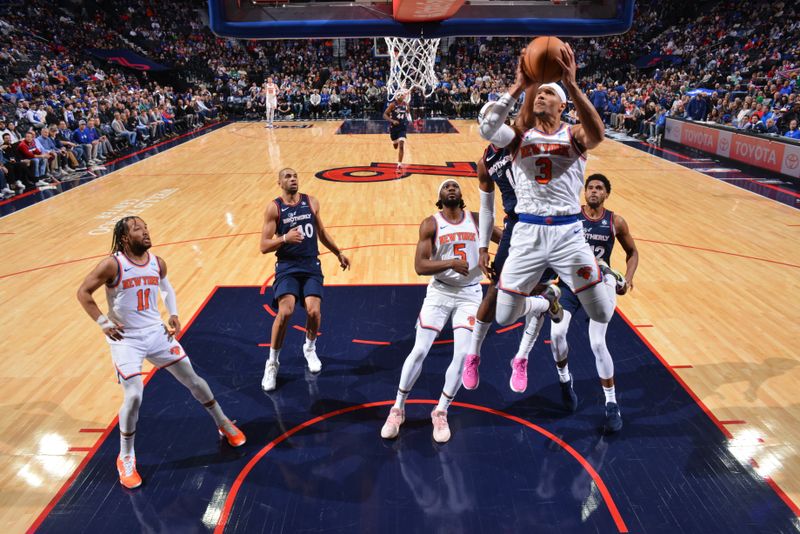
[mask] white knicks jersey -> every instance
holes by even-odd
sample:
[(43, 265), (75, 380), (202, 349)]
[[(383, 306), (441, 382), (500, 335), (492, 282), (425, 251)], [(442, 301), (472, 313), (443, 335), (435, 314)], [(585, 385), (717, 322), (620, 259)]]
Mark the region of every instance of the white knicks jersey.
[(556, 216), (578, 214), (581, 210), (586, 159), (584, 154), (579, 151), (571, 133), (571, 127), (562, 122), (560, 129), (550, 136), (532, 127), (524, 135), (513, 161), (514, 188), (517, 198), (516, 213), (542, 216)]
[(431, 260), (440, 260), (461, 259), (467, 261), (469, 268), (469, 273), (466, 277), (450, 269), (436, 274), (432, 277), (446, 285), (461, 287), (474, 285), (480, 282), (482, 275), (478, 265), (479, 251), (478, 229), (471, 212), (464, 211), (462, 219), (459, 223), (449, 223), (439, 211), (434, 216), (436, 227), (436, 232), (434, 240), (434, 251)]
[(157, 299), (161, 272), (156, 256), (148, 253), (148, 260), (143, 264), (136, 264), (121, 252), (117, 252), (112, 257), (118, 262), (118, 274), (112, 286), (106, 286), (106, 292), (109, 308), (108, 317), (112, 320), (122, 324), (126, 330), (146, 328), (162, 322), (158, 307)]

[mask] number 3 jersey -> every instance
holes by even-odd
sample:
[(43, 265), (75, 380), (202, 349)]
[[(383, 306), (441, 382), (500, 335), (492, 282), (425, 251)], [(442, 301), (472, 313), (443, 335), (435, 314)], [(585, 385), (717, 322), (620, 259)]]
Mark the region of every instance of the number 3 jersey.
[(581, 207), (586, 159), (572, 136), (571, 127), (562, 123), (560, 129), (551, 135), (534, 128), (529, 129), (523, 136), (513, 162), (514, 185), (517, 199), (516, 213), (543, 216), (557, 216), (577, 214), (581, 211)]
[(459, 259), (464, 260), (468, 263), (469, 271), (468, 275), (464, 276), (451, 269), (435, 274), (432, 278), (446, 285), (460, 287), (471, 286), (479, 283), (482, 276), (478, 263), (479, 254), (478, 235), (478, 228), (471, 212), (463, 211), (463, 218), (457, 223), (447, 222), (440, 211), (433, 215), (436, 226), (436, 231), (434, 239), (434, 249), (431, 259), (439, 261), (444, 260)]
[(148, 253), (147, 260), (142, 264), (137, 264), (120, 251), (112, 255), (118, 265), (118, 273), (112, 284), (106, 286), (106, 293), (109, 307), (108, 318), (124, 326), (125, 330), (132, 330), (146, 328), (162, 323), (157, 302), (161, 272), (157, 257)]

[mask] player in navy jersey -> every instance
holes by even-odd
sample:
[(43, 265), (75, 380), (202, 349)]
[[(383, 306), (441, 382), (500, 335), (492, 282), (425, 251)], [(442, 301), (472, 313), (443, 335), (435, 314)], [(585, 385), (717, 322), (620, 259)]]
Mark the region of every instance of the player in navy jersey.
[(315, 374), (321, 370), (321, 363), (316, 353), (315, 343), (321, 320), (320, 306), (323, 293), (323, 276), (319, 260), (318, 239), (336, 256), (342, 269), (350, 269), (349, 259), (342, 253), (324, 227), (320, 214), (320, 205), (317, 199), (299, 192), (298, 174), (294, 169), (286, 168), (279, 171), (278, 183), (283, 193), (267, 206), (260, 244), (262, 254), (276, 252), (277, 259), (273, 288), (274, 304), (278, 309), (272, 328), (269, 358), (266, 363), (262, 386), (265, 391), (275, 390), (279, 363), (279, 358), (289, 320), (298, 301), (307, 311), (306, 338), (303, 350), (310, 371)]
[[(633, 278), (638, 265), (638, 252), (625, 220), (603, 206), (611, 191), (610, 181), (603, 174), (593, 174), (586, 179), (584, 192), (586, 205), (582, 206), (581, 217), (586, 239), (596, 256), (604, 274), (613, 276), (617, 281), (617, 294), (621, 295), (633, 289)], [(589, 319), (589, 336), (592, 351), (595, 357), (597, 369), (605, 396), (605, 418), (604, 431), (615, 432), (622, 428), (622, 420), (615, 393), (614, 372), (613, 361), (606, 345), (607, 323), (602, 323)], [(582, 306), (577, 297), (566, 285), (562, 285), (561, 305), (564, 309), (564, 317), (560, 323), (551, 325), (551, 348), (560, 378), (569, 376), (567, 361), (568, 357), (567, 333), (571, 319)], [(611, 253), (617, 240), (626, 254), (626, 272), (624, 276), (610, 268)], [(567, 407), (574, 411), (577, 407), (577, 396), (575, 402)]]
[(383, 118), (390, 122), (390, 137), (394, 148), (398, 150), (398, 161), (397, 166), (401, 169), (404, 155), (404, 145), (407, 134), (407, 127), (410, 114), (405, 92), (399, 92), (396, 96), (394, 101), (389, 104), (384, 113)]
[[(508, 255), (513, 228), (518, 220), (515, 210), (516, 202), (511, 165), (513, 154), (510, 148), (499, 148), (490, 144), (486, 149), (483, 157), (478, 163), (478, 173), (481, 202), (480, 221), (489, 229), (494, 223), (494, 195), (495, 185), (499, 188), (505, 215), (502, 237), (493, 263), (489, 265), (488, 240), (482, 238), (479, 251), (479, 266), (492, 283), (489, 287), (476, 315), (476, 321), (465, 362), (462, 378), (465, 389), (476, 389), (479, 383), (480, 348), (494, 318), (497, 298), (496, 284)], [(511, 389), (520, 393), (525, 391), (527, 383), (527, 358), (544, 320), (544, 314), (548, 312), (554, 321), (560, 320), (561, 312), (558, 300), (560, 293), (558, 287), (550, 284), (541, 284), (533, 289), (533, 297), (526, 298), (525, 333), (517, 355), (512, 361)], [(488, 102), (480, 112), (481, 117), (492, 104)], [(542, 280), (549, 280), (555, 276), (545, 272)]]

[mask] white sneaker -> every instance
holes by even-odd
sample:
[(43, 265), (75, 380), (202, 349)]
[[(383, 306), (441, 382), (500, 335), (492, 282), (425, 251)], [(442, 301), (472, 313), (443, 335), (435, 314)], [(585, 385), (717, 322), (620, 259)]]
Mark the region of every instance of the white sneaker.
[(431, 414), (432, 421), (434, 429), (433, 430), (433, 439), (439, 443), (444, 443), (450, 440), (451, 434), (447, 418), (447, 412), (438, 410), (434, 410)]
[(307, 362), (308, 368), (312, 373), (318, 373), (322, 370), (322, 365), (320, 360), (317, 355), (315, 348), (310, 350), (306, 350), (304, 346), (303, 350), (304, 356)]
[(2, 193), (6, 195), (12, 195), (12, 196), (16, 194), (14, 191), (7, 186), (2, 189)]
[(395, 439), (399, 433), (399, 429), (405, 419), (404, 410), (402, 409), (392, 407), (386, 421), (381, 430), (381, 437), (385, 439)]
[(42, 179), (40, 179), (35, 184), (37, 187), (41, 187), (49, 185), (49, 182), (46, 181)]
[(275, 390), (278, 371), (279, 367), (279, 363), (268, 360), (265, 366), (265, 370), (261, 385), (264, 391), (271, 391)]

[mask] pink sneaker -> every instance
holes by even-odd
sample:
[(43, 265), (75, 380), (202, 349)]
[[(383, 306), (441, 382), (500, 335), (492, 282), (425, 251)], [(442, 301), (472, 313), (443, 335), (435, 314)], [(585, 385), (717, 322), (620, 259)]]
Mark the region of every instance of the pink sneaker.
[(471, 354), (466, 356), (462, 377), (462, 382), (465, 388), (472, 391), (478, 387), (480, 380), (479, 372), (480, 356), (476, 354)]
[(431, 415), (433, 426), (433, 439), (439, 443), (444, 443), (450, 440), (451, 434), (447, 418), (447, 412), (438, 410), (434, 410)]
[(528, 360), (523, 358), (518, 358), (516, 357), (511, 361), (512, 373), (510, 380), (510, 387), (512, 391), (519, 393), (525, 392), (527, 385), (527, 366)]
[(385, 439), (395, 439), (399, 433), (399, 429), (405, 419), (404, 410), (398, 408), (392, 407), (384, 425), (381, 430), (381, 437)]

